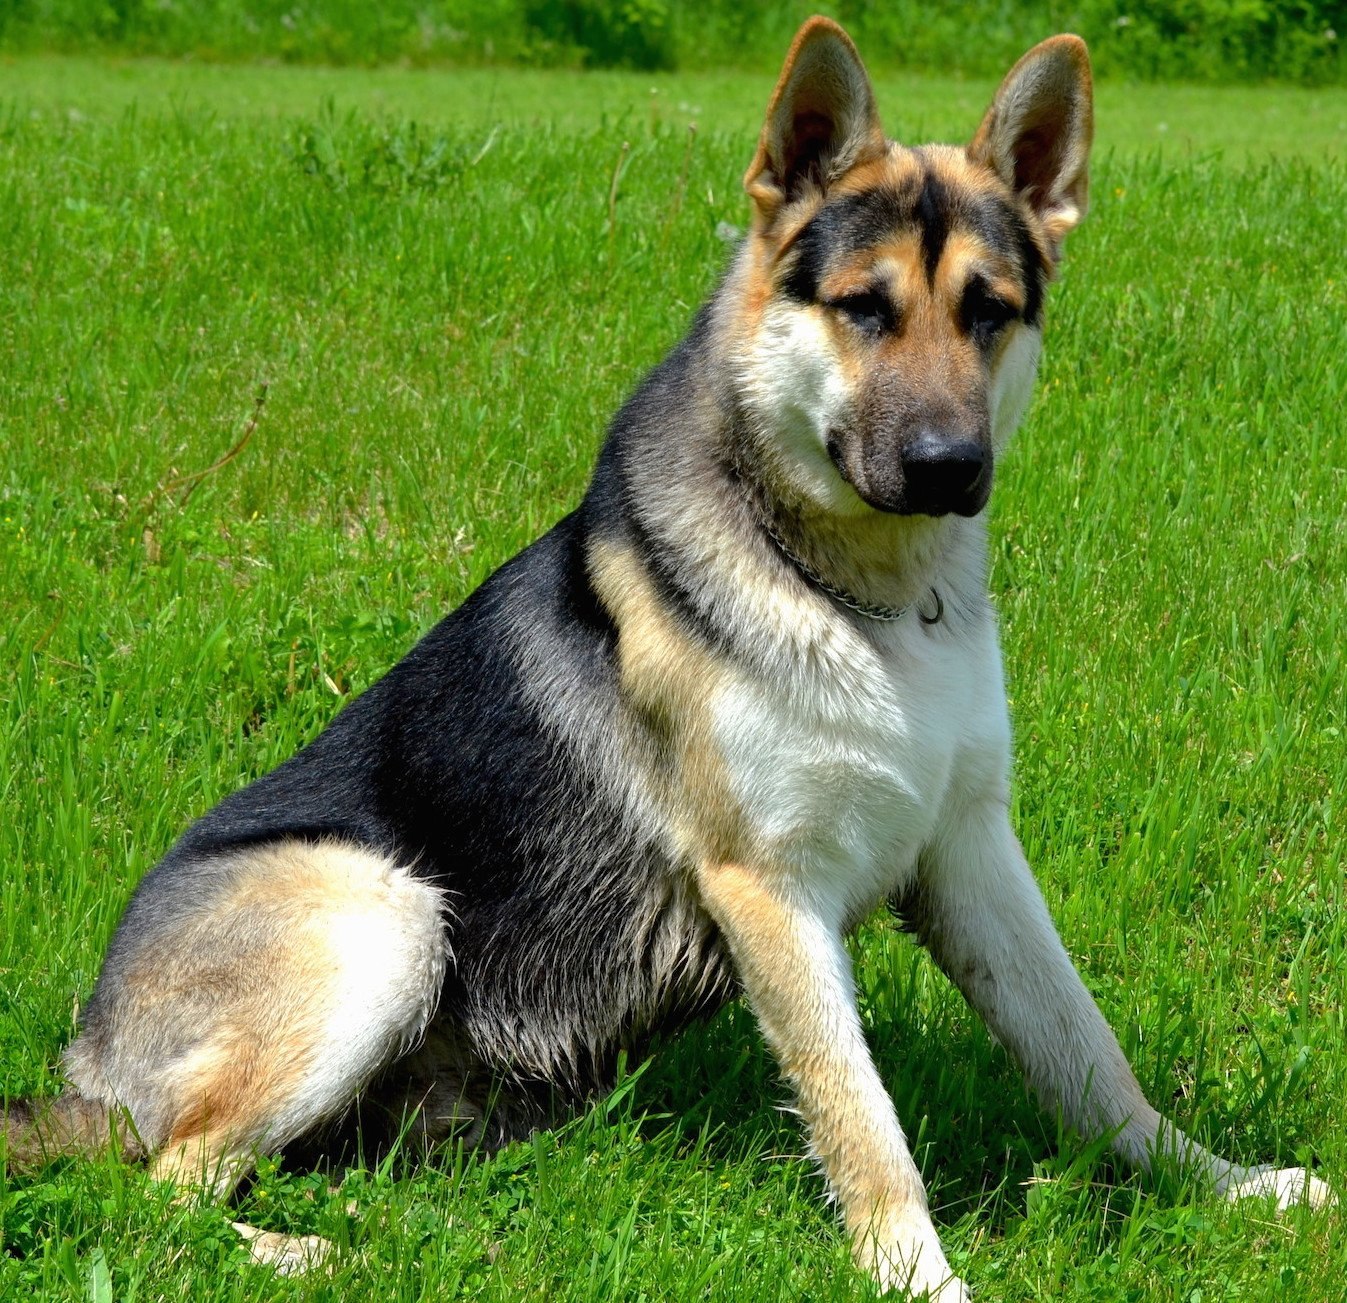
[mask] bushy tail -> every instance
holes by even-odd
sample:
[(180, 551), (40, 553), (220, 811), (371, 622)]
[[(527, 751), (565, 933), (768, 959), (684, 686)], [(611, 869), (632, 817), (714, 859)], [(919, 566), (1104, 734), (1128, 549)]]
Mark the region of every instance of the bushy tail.
[(99, 1102), (87, 1099), (74, 1090), (68, 1090), (55, 1098), (32, 1101), (10, 1101), (0, 1116), (0, 1148), (6, 1168), (11, 1171), (38, 1167), (60, 1157), (97, 1154), (114, 1145), (123, 1157), (133, 1159), (142, 1156), (141, 1146), (126, 1118)]

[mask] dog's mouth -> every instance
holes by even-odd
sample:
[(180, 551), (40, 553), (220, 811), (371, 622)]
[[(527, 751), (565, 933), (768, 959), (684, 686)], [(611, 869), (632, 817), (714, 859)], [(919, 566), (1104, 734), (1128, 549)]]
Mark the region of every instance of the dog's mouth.
[(829, 430), (825, 445), (827, 454), (843, 480), (872, 508), (892, 515), (941, 517), (952, 514), (964, 517), (977, 516), (989, 501), (994, 475), (994, 456), (984, 441), (963, 437), (950, 437), (924, 430), (895, 449), (878, 454), (859, 440), (847, 438), (841, 430)]

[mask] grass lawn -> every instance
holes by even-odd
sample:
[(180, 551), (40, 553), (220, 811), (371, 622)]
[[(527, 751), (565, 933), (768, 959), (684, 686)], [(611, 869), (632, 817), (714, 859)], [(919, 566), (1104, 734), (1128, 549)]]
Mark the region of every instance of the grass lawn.
[[(771, 84), (771, 77), (720, 70), (700, 74), (593, 72), (582, 77), (566, 71), (487, 69), (426, 70), (393, 67), (360, 72), (337, 68), (207, 65), (178, 62), (35, 56), (17, 60), (0, 57), (0, 95), (25, 107), (106, 118), (131, 106), (167, 105), (194, 110), (209, 108), (226, 116), (305, 117), (326, 99), (337, 107), (486, 131), (496, 125), (557, 127), (565, 131), (649, 132), (652, 124), (679, 127), (694, 119), (703, 130), (755, 141)], [(1157, 148), (1184, 155), (1217, 152), (1236, 159), (1341, 156), (1347, 135), (1347, 88), (1248, 88), (1105, 84), (1096, 87), (1099, 149), (1132, 152)], [(923, 77), (872, 69), (887, 132), (905, 142), (963, 139), (977, 123), (996, 86), (993, 81)], [(743, 169), (736, 154), (729, 175), (737, 177)]]
[[(739, 183), (769, 86), (754, 79), (236, 69), (37, 58), (0, 64), (0, 1091), (43, 1092), (131, 888), (193, 815), (292, 752), (490, 572), (577, 501), (607, 416), (681, 332), (727, 258), (723, 227), (746, 219)], [(1153, 1098), (1210, 1144), (1248, 1161), (1315, 1162), (1347, 1194), (1344, 854), (1347, 778), (1347, 272), (1343, 266), (1347, 92), (1103, 87), (1093, 209), (1052, 295), (1041, 391), (993, 499), (994, 566), (1018, 736), (1017, 823), (1066, 940)], [(235, 1210), (179, 1208), (138, 1169), (98, 1160), (0, 1180), (0, 1297), (254, 1300), (363, 1297), (861, 1299), (872, 1293), (849, 1259), (749, 1015), (734, 1007), (666, 1049), (584, 1119), (495, 1157), (332, 1173), (265, 1167)], [(922, 954), (881, 917), (855, 943), (864, 1019), (928, 1181), (950, 1260), (987, 1300), (1339, 1300), (1347, 1296), (1347, 1231), (1341, 1211), (1282, 1218), (1120, 1171), (1040, 1115), (1003, 1055)], [(990, 86), (879, 77), (880, 105), (894, 134), (970, 135)], [(335, 1277), (290, 1281), (247, 1267), (227, 1223), (232, 1217), (341, 1244)], [(258, 428), (236, 455), (205, 475), (240, 439), (266, 383)]]

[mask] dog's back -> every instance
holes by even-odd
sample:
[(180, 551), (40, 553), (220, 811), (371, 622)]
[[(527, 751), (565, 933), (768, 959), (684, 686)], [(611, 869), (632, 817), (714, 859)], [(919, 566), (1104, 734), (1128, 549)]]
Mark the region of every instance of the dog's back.
[[(617, 626), (590, 581), (591, 553), (640, 529), (630, 517), (640, 494), (623, 482), (629, 447), (689, 407), (689, 349), (683, 349), (650, 379), (617, 419), (585, 503), (493, 576), (306, 748), (196, 821), (138, 889), (121, 922), (65, 1063), (85, 1116), (98, 1104), (128, 1108), (144, 1146), (156, 1150), (182, 1132), (186, 1099), (235, 1097), (263, 1086), (285, 1090), (289, 1079), (244, 1054), (244, 1082), (213, 1081), (238, 1069), (230, 1054), (204, 1048), (232, 983), (260, 993), (232, 1015), (231, 1045), (264, 1032), (278, 1010), (323, 1000), (314, 975), (335, 967), (329, 938), (293, 939), (297, 900), (311, 899), (315, 915), (348, 912), (351, 955), (390, 924), (428, 932), (418, 944), (443, 955), (414, 962), (404, 978), (421, 994), (373, 1039), (405, 1046), (420, 1042), (437, 1010), (429, 1047), (409, 1061), (410, 1095), (431, 1093), (444, 1117), (425, 1121), (432, 1136), (462, 1125), (473, 1140), (497, 1143), (567, 1107), (610, 1080), (618, 1054), (724, 1000), (732, 983), (714, 928), (692, 897), (657, 814), (620, 699)], [(280, 1039), (275, 1050), (290, 1061), (321, 1056), (322, 1027)], [(389, 1056), (383, 1052), (336, 1091), (320, 1091), (337, 1111)], [(290, 1109), (294, 1121), (265, 1135), (271, 1147), (324, 1120), (314, 1110)], [(370, 972), (370, 992), (343, 990), (341, 999), (368, 998), (381, 979)], [(68, 1148), (52, 1124), (45, 1143)]]

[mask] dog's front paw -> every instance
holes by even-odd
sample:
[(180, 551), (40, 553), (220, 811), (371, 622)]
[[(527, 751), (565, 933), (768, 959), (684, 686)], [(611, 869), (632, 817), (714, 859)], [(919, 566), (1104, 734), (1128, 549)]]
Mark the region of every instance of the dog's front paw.
[(1250, 1169), (1225, 1189), (1225, 1197), (1232, 1201), (1248, 1198), (1275, 1198), (1278, 1212), (1304, 1202), (1314, 1209), (1325, 1208), (1337, 1204), (1337, 1197), (1327, 1184), (1302, 1168), (1281, 1168), (1263, 1167)]
[(925, 1287), (925, 1293), (910, 1285), (906, 1288), (914, 1300), (926, 1300), (930, 1303), (970, 1303), (971, 1297), (966, 1283), (960, 1278), (950, 1275), (945, 1277), (942, 1283), (933, 1287)]
[(921, 1227), (904, 1226), (901, 1230), (884, 1237), (868, 1237), (864, 1244), (857, 1246), (857, 1264), (873, 1277), (882, 1291), (907, 1299), (929, 1303), (969, 1303), (970, 1296), (967, 1285), (951, 1271), (933, 1227), (928, 1224)]

